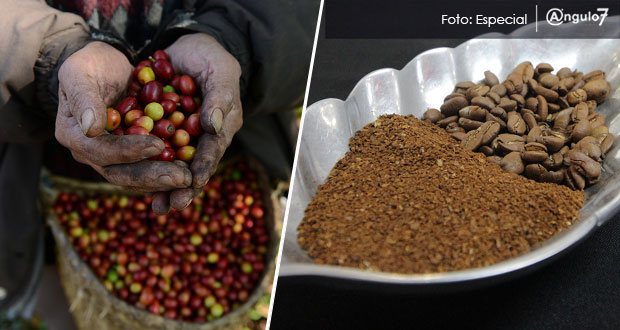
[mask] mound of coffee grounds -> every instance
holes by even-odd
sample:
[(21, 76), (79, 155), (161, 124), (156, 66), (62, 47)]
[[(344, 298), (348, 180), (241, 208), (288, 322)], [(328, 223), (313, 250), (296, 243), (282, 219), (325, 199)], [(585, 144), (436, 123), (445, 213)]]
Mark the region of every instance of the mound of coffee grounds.
[(304, 218), (298, 228), (298, 242), (317, 263), (339, 265), (396, 273), (422, 273), (443, 272), (490, 265), (520, 254), (567, 228), (576, 220), (584, 199), (583, 193), (552, 183), (540, 183), (503, 170), (496, 164), (487, 161), (484, 155), (465, 150), (441, 128), (419, 120), (412, 116), (385, 115), (356, 133), (350, 141), (350, 150), (335, 166), (306, 209)]

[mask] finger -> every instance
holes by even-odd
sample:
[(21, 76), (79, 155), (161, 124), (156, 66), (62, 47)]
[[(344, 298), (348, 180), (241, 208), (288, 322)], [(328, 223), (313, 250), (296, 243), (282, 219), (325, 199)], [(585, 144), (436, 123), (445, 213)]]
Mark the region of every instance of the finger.
[(193, 160), (190, 166), (193, 176), (192, 186), (195, 188), (202, 188), (208, 181), (211, 176), (215, 173), (218, 164), (226, 149), (230, 144), (234, 135), (241, 127), (243, 121), (240, 109), (235, 109), (225, 120), (220, 134), (216, 135), (211, 135), (205, 134), (200, 137), (196, 152)]
[(202, 189), (187, 188), (183, 189), (178, 189), (171, 192), (170, 197), (170, 206), (177, 210), (181, 210), (185, 208), (192, 202), (193, 198), (199, 195), (201, 190)]
[(103, 176), (111, 183), (123, 186), (128, 186), (144, 192), (166, 191), (178, 188), (185, 188), (191, 185), (192, 179), (191, 172), (186, 168), (182, 168), (170, 162), (156, 161), (145, 161), (129, 164), (120, 164), (103, 167)]
[(170, 194), (167, 192), (158, 192), (154, 194), (152, 204), (152, 208), (155, 213), (159, 215), (163, 215), (167, 214), (170, 210)]
[(85, 78), (79, 77), (70, 77), (61, 80), (62, 86), (58, 101), (66, 103), (69, 112), (77, 121), (83, 134), (89, 137), (93, 137), (101, 134), (105, 132), (105, 127), (107, 120), (107, 107), (102, 97), (99, 92), (97, 85), (90, 82)]
[(104, 134), (91, 138), (85, 137), (82, 133), (74, 118), (69, 117), (62, 122), (57, 121), (56, 134), (58, 141), (80, 156), (77, 160), (82, 162), (87, 161), (87, 163), (93, 165), (106, 166), (114, 164), (131, 163), (139, 161), (162, 153), (165, 147), (165, 145), (162, 140), (152, 136), (138, 135), (121, 135)]
[(241, 70), (237, 61), (233, 60), (228, 60), (224, 57), (219, 59), (217, 69), (203, 73), (198, 80), (202, 83), (203, 103), (201, 109), (201, 125), (206, 132), (217, 135), (220, 132), (224, 118), (235, 108), (235, 105), (240, 104), (240, 90), (239, 81), (241, 74)]

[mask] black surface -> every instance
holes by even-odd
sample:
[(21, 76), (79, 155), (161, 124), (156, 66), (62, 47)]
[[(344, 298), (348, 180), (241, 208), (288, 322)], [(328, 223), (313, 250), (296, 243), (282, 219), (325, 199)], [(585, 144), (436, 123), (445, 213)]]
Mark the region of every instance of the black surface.
[[(281, 277), (278, 281), (271, 326), (272, 330), (289, 329), (620, 329), (620, 217), (616, 217), (578, 246), (547, 266), (528, 275), (492, 287), (453, 294), (441, 294), (413, 295), (409, 293), (379, 292), (373, 288), (343, 289), (331, 280)], [(451, 40), (355, 40), (321, 39), (318, 44), (308, 105), (318, 100), (329, 97), (345, 98), (356, 82), (368, 72), (385, 67), (401, 68), (417, 54), (427, 49), (443, 46), (456, 46), (461, 41)]]
[[(529, 38), (589, 38), (618, 37), (618, 23), (611, 23), (605, 18), (620, 14), (620, 2), (616, 0), (544, 0), (525, 0), (513, 1), (479, 0), (458, 1), (448, 0), (357, 0), (353, 2), (349, 0), (328, 0), (324, 5), (327, 38), (472, 38), (490, 32), (497, 32), (507, 34), (519, 28), (538, 21), (539, 30), (532, 29), (520, 37)], [(565, 30), (565, 25), (579, 25), (571, 32)], [(607, 16), (602, 18), (606, 12), (597, 8), (607, 8)], [(580, 14), (576, 20), (574, 14)], [(548, 23), (547, 19), (551, 20), (553, 25)]]

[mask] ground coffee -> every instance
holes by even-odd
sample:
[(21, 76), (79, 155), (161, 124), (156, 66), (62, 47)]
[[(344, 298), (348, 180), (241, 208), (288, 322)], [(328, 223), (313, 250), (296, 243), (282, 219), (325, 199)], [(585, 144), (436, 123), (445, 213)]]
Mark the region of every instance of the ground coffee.
[(421, 273), (442, 272), (490, 265), (522, 253), (570, 226), (576, 220), (584, 198), (583, 193), (556, 184), (536, 182), (513, 173), (503, 171), (498, 165), (488, 161), (484, 155), (465, 150), (441, 128), (419, 120), (412, 116), (385, 115), (356, 133), (350, 142), (350, 150), (335, 166), (306, 209), (304, 218), (298, 228), (298, 242), (317, 263), (339, 265), (397, 273)]

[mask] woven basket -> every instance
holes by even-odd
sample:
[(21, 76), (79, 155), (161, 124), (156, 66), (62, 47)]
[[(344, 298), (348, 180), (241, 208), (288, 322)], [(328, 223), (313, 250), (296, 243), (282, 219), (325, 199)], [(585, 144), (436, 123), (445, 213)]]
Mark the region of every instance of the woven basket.
[(76, 253), (51, 208), (59, 192), (67, 192), (76, 193), (81, 196), (89, 196), (101, 194), (114, 194), (135, 195), (111, 184), (83, 182), (69, 178), (54, 176), (43, 172), (41, 188), (42, 201), (47, 212), (47, 220), (55, 238), (57, 249), (57, 260), (61, 282), (70, 305), (70, 309), (77, 327), (82, 330), (168, 329), (196, 330), (217, 329), (241, 329), (248, 320), (248, 312), (256, 303), (271, 283), (273, 278), (274, 263), (280, 236), (279, 226), (275, 223), (282, 220), (278, 198), (278, 192), (273, 192), (263, 168), (256, 161), (248, 160), (251, 169), (257, 172), (259, 186), (263, 195), (265, 208), (265, 217), (271, 237), (264, 274), (259, 283), (247, 301), (219, 319), (204, 323), (192, 323), (168, 319), (159, 315), (155, 315), (131, 305), (111, 294), (97, 277)]

